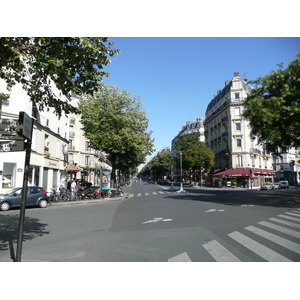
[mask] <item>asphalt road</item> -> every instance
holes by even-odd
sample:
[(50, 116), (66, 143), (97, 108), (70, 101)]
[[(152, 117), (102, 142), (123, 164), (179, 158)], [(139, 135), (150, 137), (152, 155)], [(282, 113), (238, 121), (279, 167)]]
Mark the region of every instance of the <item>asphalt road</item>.
[[(300, 261), (300, 204), (296, 201), (300, 200), (300, 188), (292, 188), (286, 190), (263, 191), (240, 189), (216, 189), (208, 188), (198, 189), (185, 187), (186, 193), (168, 192), (169, 187), (143, 182), (123, 189), (127, 195), (126, 199), (111, 201), (101, 201), (76, 205), (53, 205), (45, 209), (34, 208), (26, 209), (22, 261), (27, 262), (45, 261), (50, 262), (166, 262), (181, 261), (204, 262), (227, 261), (253, 261), (257, 262), (272, 261)], [(19, 215), (20, 211), (16, 209), (0, 213), (0, 262), (13, 262), (16, 249)]]

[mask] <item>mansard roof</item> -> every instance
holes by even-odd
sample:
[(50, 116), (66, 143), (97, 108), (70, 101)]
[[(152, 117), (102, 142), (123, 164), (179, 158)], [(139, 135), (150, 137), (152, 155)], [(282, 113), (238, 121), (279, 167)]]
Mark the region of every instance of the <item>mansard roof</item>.
[[(233, 80), (229, 81), (228, 82), (225, 86), (210, 102), (207, 107), (206, 113), (222, 99), (230, 90), (232, 86), (232, 82)], [(253, 88), (246, 80), (247, 79), (241, 79), (243, 89), (250, 93), (251, 92)], [(238, 75), (238, 72), (235, 72), (235, 75), (237, 74)], [(238, 76), (234, 76), (236, 77), (234, 78), (238, 77)]]

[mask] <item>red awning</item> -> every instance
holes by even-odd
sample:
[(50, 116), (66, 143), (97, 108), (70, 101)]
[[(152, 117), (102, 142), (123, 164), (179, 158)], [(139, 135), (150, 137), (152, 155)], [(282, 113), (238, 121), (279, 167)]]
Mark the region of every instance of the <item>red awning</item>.
[(256, 174), (261, 175), (274, 175), (276, 172), (272, 170), (257, 169), (243, 168), (232, 168), (224, 171), (219, 172), (212, 175), (212, 176), (225, 177), (223, 178), (232, 177), (252, 177)]
[(232, 168), (224, 171), (222, 171), (218, 173), (213, 174), (212, 176), (227, 177), (237, 177), (246, 176), (250, 176), (250, 169), (248, 168)]
[(276, 174), (276, 172), (272, 170), (258, 169), (253, 169), (252, 172), (254, 174), (270, 175), (272, 175)]

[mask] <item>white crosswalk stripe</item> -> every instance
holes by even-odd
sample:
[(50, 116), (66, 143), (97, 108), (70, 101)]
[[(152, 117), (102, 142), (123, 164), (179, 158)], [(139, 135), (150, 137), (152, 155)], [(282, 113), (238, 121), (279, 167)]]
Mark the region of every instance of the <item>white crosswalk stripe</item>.
[(285, 227), (280, 226), (264, 221), (260, 222), (257, 223), (259, 224), (269, 228), (279, 231), (288, 235), (290, 235), (295, 237), (300, 238), (300, 232), (298, 232), (294, 230), (289, 229)]
[(240, 260), (224, 247), (219, 243), (215, 240), (214, 240), (202, 245), (217, 262), (239, 262)]
[(249, 226), (244, 229), (246, 229), (269, 240), (282, 246), (296, 253), (300, 254), (300, 245), (298, 244), (281, 237), (263, 230), (262, 230), (259, 228), (253, 226)]
[(244, 235), (236, 231), (229, 234), (227, 235), (229, 236), (233, 239), (252, 251), (261, 257), (270, 262), (285, 262), (292, 261), (287, 258), (281, 255), (269, 248)]
[(271, 218), (268, 220), (272, 220), (271, 221), (287, 225), (291, 227), (298, 228), (300, 229), (300, 224), (298, 224), (291, 222), (275, 218)]
[[(287, 216), (288, 215), (299, 217), (299, 214), (290, 212), (286, 212)], [(300, 222), (300, 219), (299, 220)]]
[[(268, 221), (259, 221), (257, 224), (266, 228), (265, 230), (252, 225), (245, 227), (245, 230), (272, 242), (297, 254), (300, 254), (300, 242), (290, 241), (289, 237), (300, 239), (300, 228), (300, 217), (300, 209), (296, 209), (279, 215), (275, 218), (269, 218)], [(270, 248), (265, 246), (263, 242), (259, 242), (238, 231), (235, 231), (228, 234), (228, 236), (246, 248), (267, 261), (274, 262), (291, 261), (290, 258), (286, 257)], [(240, 261), (240, 258), (233, 254), (220, 243), (215, 240), (209, 242), (202, 245), (207, 252), (217, 261)], [(278, 232), (275, 234), (269, 231)], [(283, 233), (285, 237), (280, 236)], [(296, 258), (297, 262), (300, 258)]]
[(168, 262), (191, 262), (191, 260), (187, 253), (185, 252), (183, 253), (182, 253), (173, 257), (168, 259)]
[(300, 218), (297, 218), (284, 215), (278, 215), (279, 217), (291, 220), (295, 221), (300, 222)]
[[(279, 247), (275, 252), (272, 248), (274, 247), (274, 243), (295, 253), (300, 255), (300, 243), (292, 241), (279, 235), (281, 234), (300, 239), (300, 232), (286, 227), (287, 226), (298, 229), (300, 229), (300, 224), (284, 220), (287, 219), (294, 221), (300, 221), (300, 214), (298, 218), (287, 216), (294, 214), (291, 212), (285, 212), (287, 213), (277, 216), (280, 218), (269, 218), (268, 221), (261, 221), (256, 224), (267, 228), (265, 230), (251, 225), (244, 228), (247, 231), (255, 234), (254, 239), (249, 237), (241, 232), (235, 231), (228, 234), (229, 237), (247, 249), (251, 251), (265, 260), (271, 262), (291, 262), (292, 260), (299, 261), (299, 257), (292, 256), (291, 260), (287, 251), (286, 253), (287, 257), (279, 253)], [(212, 240), (202, 245), (202, 246), (212, 257), (217, 262), (240, 262), (246, 259), (242, 250), (237, 249), (237, 253), (234, 254), (223, 245), (216, 240)], [(191, 261), (186, 251), (184, 252), (167, 260), (170, 261)], [(263, 240), (268, 240), (272, 242), (268, 247), (264, 244)], [(255, 236), (260, 236), (260, 242), (255, 240)], [(268, 231), (270, 229), (280, 234), (278, 235)], [(300, 209), (297, 209), (296, 213), (300, 213)], [(248, 261), (250, 257), (245, 260)]]
[[(135, 197), (136, 195), (136, 197), (149, 196), (151, 195), (149, 192), (144, 192), (146, 193), (139, 193), (133, 194), (135, 193), (129, 194), (129, 196), (127, 197), (131, 198)], [(171, 192), (163, 191), (165, 192), (159, 191), (157, 192), (152, 192), (152, 195), (159, 195), (159, 194), (164, 195), (164, 194), (168, 194)]]

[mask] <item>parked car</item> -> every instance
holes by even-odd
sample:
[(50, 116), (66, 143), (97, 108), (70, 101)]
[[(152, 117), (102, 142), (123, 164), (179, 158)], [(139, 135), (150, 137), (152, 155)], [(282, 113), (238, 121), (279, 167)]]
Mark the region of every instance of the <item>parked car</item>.
[(278, 189), (279, 187), (279, 183), (271, 183), (272, 189)]
[[(4, 193), (0, 195), (0, 210), (5, 211), (9, 210), (11, 208), (15, 207), (19, 207), (21, 206), (22, 194), (22, 188), (18, 187)], [(27, 189), (27, 193), (26, 206), (37, 206), (42, 208), (46, 208), (48, 205), (49, 198), (48, 200), (47, 192), (41, 187), (28, 187)]]
[(288, 189), (289, 188), (289, 184), (288, 181), (279, 181), (279, 188), (282, 189)]
[(87, 188), (88, 187), (92, 186), (92, 183), (90, 182), (84, 181), (86, 180), (80, 180), (79, 179), (75, 180), (75, 181), (77, 185), (79, 190), (83, 190)]
[(262, 187), (261, 185), (261, 190), (271, 190), (272, 189), (272, 185), (269, 183), (264, 184)]

